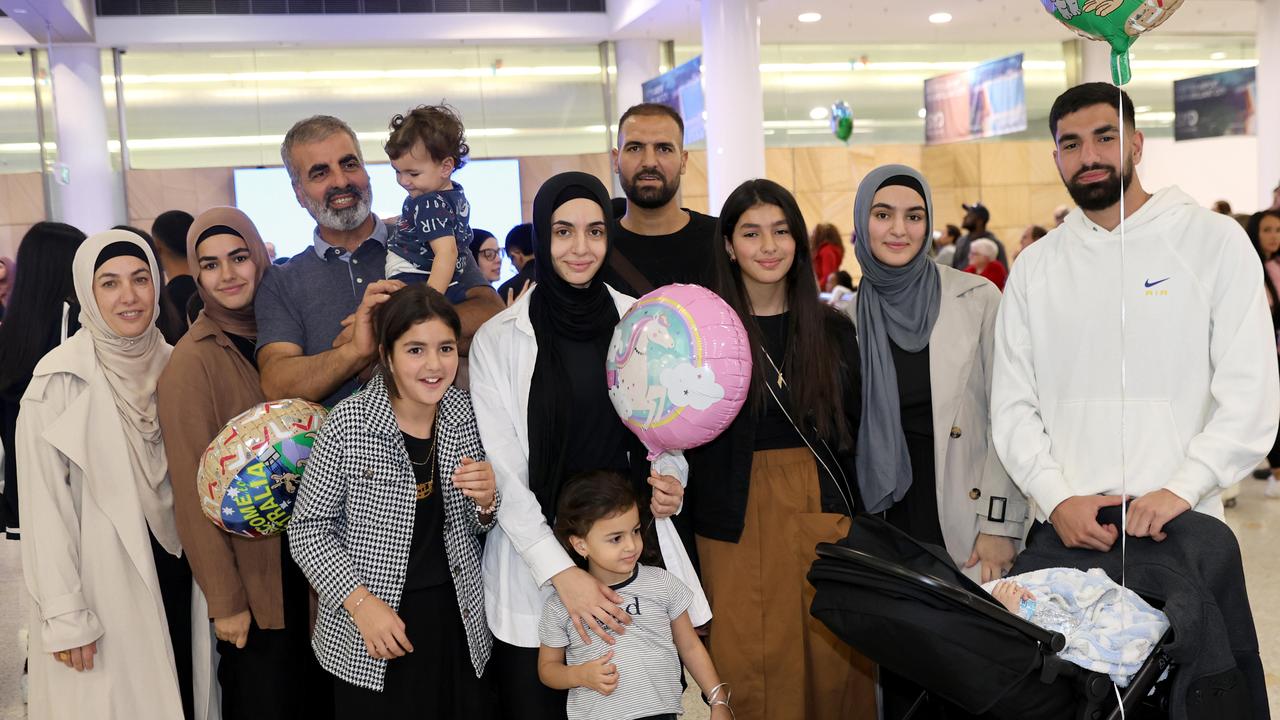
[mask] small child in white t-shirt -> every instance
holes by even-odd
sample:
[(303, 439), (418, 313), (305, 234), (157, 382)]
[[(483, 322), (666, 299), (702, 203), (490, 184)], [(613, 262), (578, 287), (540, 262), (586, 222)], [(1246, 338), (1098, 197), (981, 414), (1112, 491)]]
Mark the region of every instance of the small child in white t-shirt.
[(561, 491), (555, 522), (556, 535), (572, 555), (585, 561), (588, 572), (624, 598), (619, 607), (632, 617), (622, 634), (606, 631), (617, 641), (612, 646), (577, 625), (557, 595), (551, 595), (544, 607), (540, 624), (539, 678), (550, 688), (570, 690), (566, 707), (568, 720), (672, 720), (682, 712), (682, 660), (711, 705), (711, 720), (732, 720), (727, 684), (722, 683), (687, 614), (693, 593), (668, 571), (638, 563), (643, 547), (641, 520), (634, 490), (622, 476), (609, 472), (592, 472), (571, 479)]

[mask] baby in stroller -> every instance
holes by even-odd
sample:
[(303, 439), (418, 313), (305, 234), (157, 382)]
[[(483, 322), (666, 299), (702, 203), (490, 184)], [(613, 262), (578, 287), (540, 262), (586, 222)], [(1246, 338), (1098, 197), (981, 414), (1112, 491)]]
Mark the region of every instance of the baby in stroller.
[(1102, 569), (1096, 568), (1085, 571), (1067, 567), (1055, 567), (1035, 571), (984, 584), (983, 589), (987, 591), (1009, 611), (1045, 629), (1062, 634), (1066, 639), (1066, 646), (1057, 656), (1090, 671), (1105, 673), (1122, 688), (1126, 686), (1164, 636), (1169, 627), (1168, 617), (1135, 593), (1112, 580)]

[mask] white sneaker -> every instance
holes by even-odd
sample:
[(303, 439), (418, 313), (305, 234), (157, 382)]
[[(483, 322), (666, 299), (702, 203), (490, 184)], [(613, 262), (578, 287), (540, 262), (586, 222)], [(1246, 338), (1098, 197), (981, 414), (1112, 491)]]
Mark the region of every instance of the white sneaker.
[(1263, 495), (1269, 498), (1280, 498), (1280, 482), (1278, 482), (1274, 475), (1268, 480), (1268, 483)]

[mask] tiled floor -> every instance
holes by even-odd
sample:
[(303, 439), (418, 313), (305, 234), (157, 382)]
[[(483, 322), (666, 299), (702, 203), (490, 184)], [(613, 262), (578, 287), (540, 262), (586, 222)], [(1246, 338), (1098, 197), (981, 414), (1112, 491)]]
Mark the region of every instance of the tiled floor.
[[(1239, 537), (1242, 548), (1251, 603), (1257, 625), (1273, 715), (1280, 718), (1280, 501), (1263, 498), (1264, 482), (1245, 480), (1236, 507), (1227, 511), (1228, 521)], [(20, 720), (25, 717), (18, 684), (21, 666), (17, 645), (17, 632), (25, 617), (25, 595), (20, 566), (20, 555), (17, 543), (0, 541), (0, 720)], [(708, 714), (694, 686), (685, 695), (686, 720), (705, 720)]]

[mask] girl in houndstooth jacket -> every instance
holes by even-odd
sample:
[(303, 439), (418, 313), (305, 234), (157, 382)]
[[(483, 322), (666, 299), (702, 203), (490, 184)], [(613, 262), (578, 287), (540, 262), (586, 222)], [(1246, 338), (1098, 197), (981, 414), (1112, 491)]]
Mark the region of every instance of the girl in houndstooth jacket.
[(380, 370), (363, 390), (337, 406), (323, 426), (301, 484), (289, 532), (292, 553), (319, 595), (320, 606), (312, 645), (322, 666), (335, 676), (335, 716), (417, 717), (428, 706), (434, 718), (490, 718), (493, 698), (485, 671), (493, 641), (485, 619), (480, 566), (480, 537), (495, 525), (499, 504), (494, 473), (484, 454), (468, 394), (452, 386), (458, 367), (459, 318), (447, 300), (423, 283), (394, 292), (357, 320), (355, 333), (373, 333), (379, 351)]

